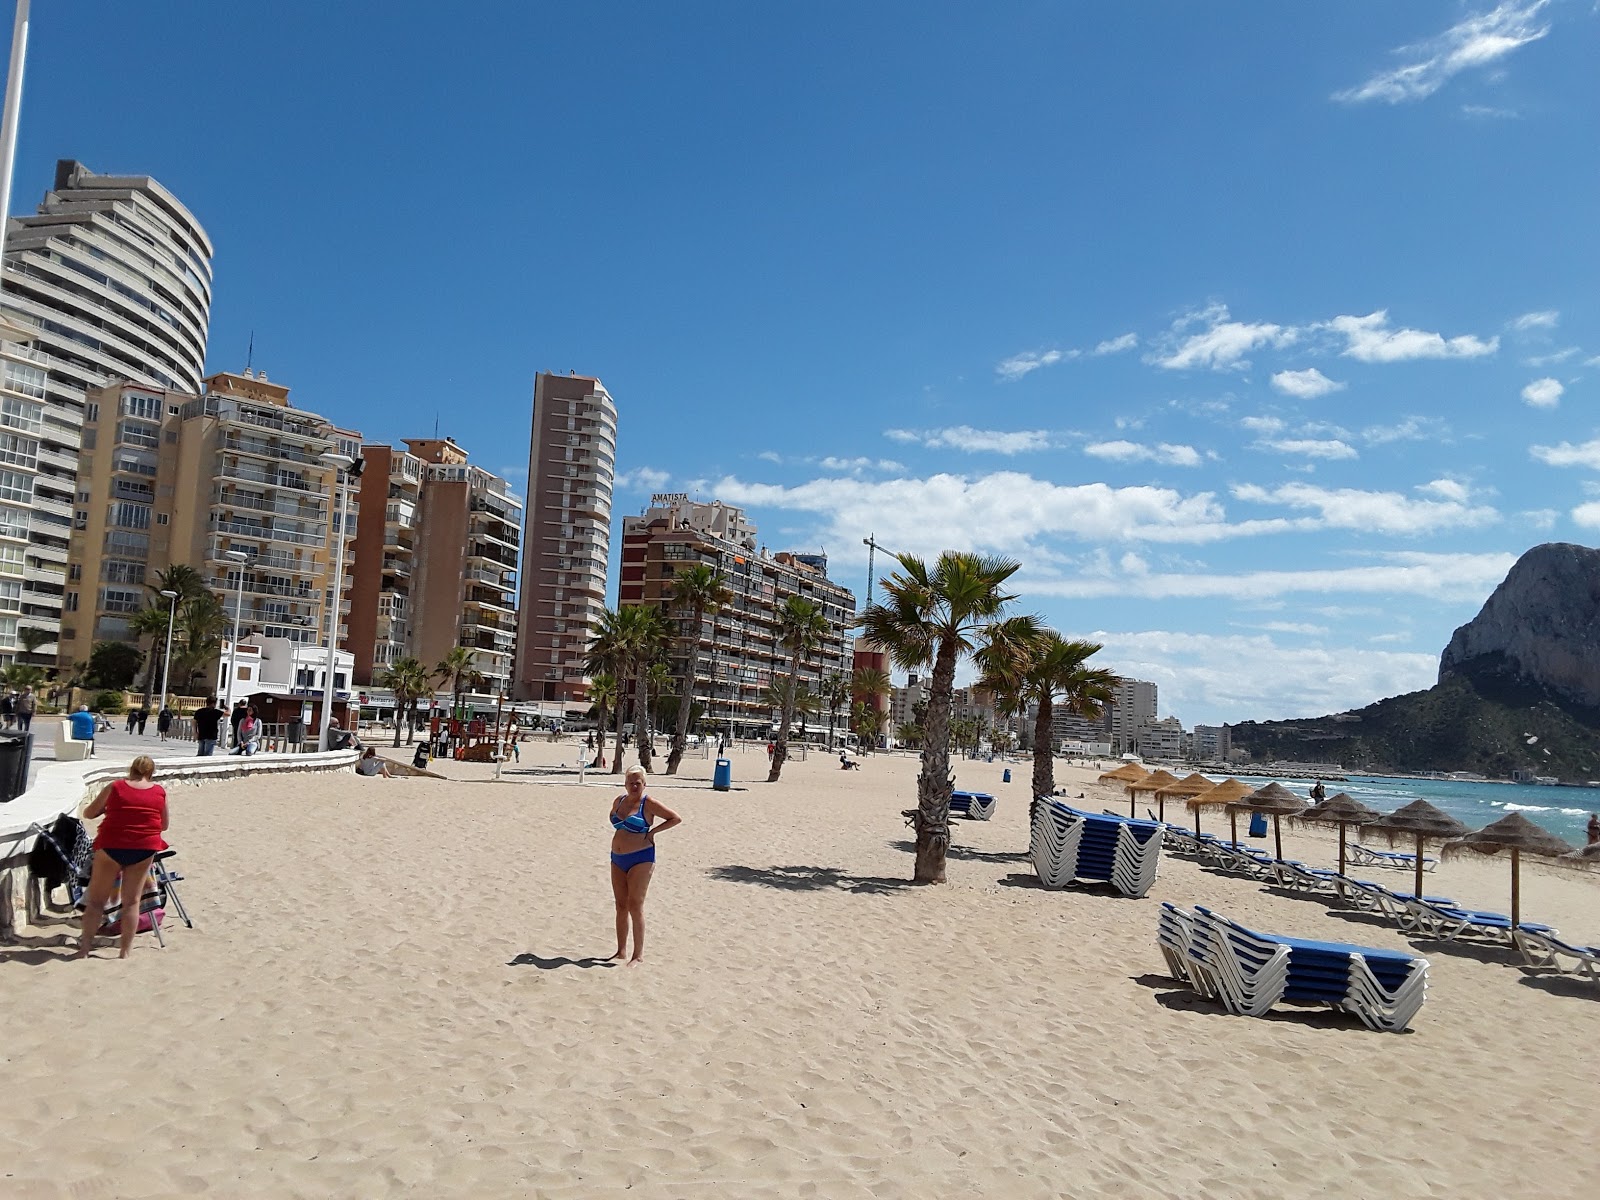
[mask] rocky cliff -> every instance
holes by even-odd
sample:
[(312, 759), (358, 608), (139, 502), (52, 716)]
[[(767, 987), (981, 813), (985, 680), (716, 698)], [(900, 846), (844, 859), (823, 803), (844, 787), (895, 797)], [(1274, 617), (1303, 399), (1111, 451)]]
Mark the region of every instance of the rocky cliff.
[(1519, 769), (1575, 782), (1600, 778), (1600, 551), (1569, 544), (1548, 544), (1532, 548), (1521, 557), (1472, 621), (1456, 630), (1441, 657), (1439, 683), (1429, 690), (1385, 699), (1360, 710), (1314, 719), (1233, 725), (1232, 740), (1258, 760), (1339, 762), (1349, 770), (1470, 771), (1506, 778)]
[(1440, 682), (1458, 674), (1480, 679), (1495, 675), (1532, 684), (1584, 708), (1600, 708), (1600, 551), (1563, 542), (1533, 547), (1521, 557), (1472, 621), (1456, 630), (1441, 658)]

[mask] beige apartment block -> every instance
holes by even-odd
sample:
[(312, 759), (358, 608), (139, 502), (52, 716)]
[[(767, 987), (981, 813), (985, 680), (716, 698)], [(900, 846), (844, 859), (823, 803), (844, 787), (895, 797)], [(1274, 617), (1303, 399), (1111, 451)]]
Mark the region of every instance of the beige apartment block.
[(61, 662), (86, 659), (95, 640), (134, 640), (127, 619), (148, 603), (157, 572), (177, 563), (195, 567), (222, 601), (231, 620), (239, 604), (241, 637), (254, 635), (322, 645), (330, 619), (334, 547), (343, 548), (345, 609), (354, 565), (353, 540), (359, 509), (354, 485), (349, 491), (349, 521), (342, 530), (334, 514), (339, 473), (320, 459), (325, 452), (360, 453), (360, 435), (338, 429), (322, 416), (291, 407), (288, 388), (248, 371), (211, 375), (200, 396), (124, 383), (90, 389), (85, 404), (83, 441), (62, 628)]
[(516, 563), (522, 523), (522, 505), (505, 480), (468, 463), (468, 452), (449, 439), (406, 439), (404, 451), (383, 444), (362, 447), (368, 464), (362, 480), (363, 509), (359, 528), (350, 625), (357, 683), (375, 685), (395, 659), (410, 655), (431, 670), (456, 646), (471, 648), (487, 694), (506, 694), (511, 684), (516, 592)]
[(617, 426), (617, 405), (597, 378), (538, 373), (535, 382), (514, 681), (516, 698), (583, 703), (586, 693), (585, 661), (591, 628), (605, 607)]
[[(704, 708), (701, 726), (766, 738), (776, 717), (769, 701), (769, 686), (788, 681), (789, 653), (779, 642), (779, 612), (788, 598), (797, 595), (819, 605), (831, 632), (817, 652), (801, 664), (799, 679), (815, 692), (825, 677), (850, 674), (854, 657), (855, 598), (851, 592), (828, 578), (826, 556), (783, 552), (772, 554), (758, 545), (755, 527), (740, 509), (717, 502), (697, 503), (680, 494), (660, 495), (642, 516), (624, 518), (618, 605), (652, 605), (666, 612), (678, 633), (670, 662), (678, 692), (688, 668), (688, 613), (671, 602), (673, 575), (695, 564), (708, 564), (722, 575), (734, 597), (732, 604), (703, 620), (699, 632), (700, 655), (693, 693)], [(839, 728), (848, 727), (849, 701), (839, 710)], [(810, 726), (826, 728), (828, 717), (825, 712)]]

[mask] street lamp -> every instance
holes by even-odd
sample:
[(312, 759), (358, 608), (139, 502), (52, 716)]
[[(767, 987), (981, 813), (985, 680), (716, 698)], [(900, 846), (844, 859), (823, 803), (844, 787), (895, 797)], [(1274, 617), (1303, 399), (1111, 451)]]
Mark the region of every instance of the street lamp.
[(222, 556), (236, 564), (236, 600), (225, 692), (224, 711), (231, 713), (233, 702), (233, 692), (236, 675), (237, 661), (237, 649), (239, 641), (242, 610), (242, 597), (244, 577), (244, 565), (250, 560), (250, 555), (240, 550), (227, 550)]
[(169, 620), (166, 638), (166, 651), (163, 665), (162, 684), (159, 710), (165, 709), (169, 683), (171, 651), (176, 605), (179, 595), (177, 591), (164, 589), (159, 594), (169, 599)]
[(347, 503), (350, 478), (359, 474), (359, 461), (337, 451), (329, 451), (320, 456), (321, 461), (334, 469), (337, 481), (338, 529), (334, 544), (334, 570), (328, 629), (328, 641), (323, 688), (323, 699), (318, 739), (318, 750), (329, 750), (337, 648), (337, 630), (340, 614)]

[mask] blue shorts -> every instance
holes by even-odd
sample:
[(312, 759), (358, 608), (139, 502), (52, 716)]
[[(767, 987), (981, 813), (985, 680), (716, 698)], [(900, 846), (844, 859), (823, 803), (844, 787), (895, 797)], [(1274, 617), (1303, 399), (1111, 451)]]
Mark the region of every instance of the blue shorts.
[(655, 862), (655, 847), (652, 845), (635, 852), (620, 855), (616, 853), (611, 853), (611, 862), (613, 866), (626, 872), (638, 865)]

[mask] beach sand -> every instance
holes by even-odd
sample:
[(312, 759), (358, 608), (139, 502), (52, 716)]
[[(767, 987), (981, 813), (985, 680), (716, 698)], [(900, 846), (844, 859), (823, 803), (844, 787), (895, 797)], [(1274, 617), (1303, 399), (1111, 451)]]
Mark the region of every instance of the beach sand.
[[(914, 802), (915, 758), (871, 756), (849, 774), (818, 753), (769, 787), (761, 748), (734, 754), (735, 791), (709, 789), (710, 761), (690, 759), (683, 779), (654, 778), (651, 791), (686, 820), (661, 837), (643, 965), (597, 965), (613, 948), (606, 811), (616, 780), (549, 775), (544, 765), (576, 760), (572, 744), (530, 743), (498, 784), (485, 767), (442, 764), (452, 781), (302, 777), (174, 789), (171, 828), (196, 929), (170, 924), (165, 951), (143, 936), (126, 963), (106, 941), (89, 962), (65, 962), (66, 924), (23, 927), (24, 945), (0, 948), (5, 1023), (0, 1195), (8, 1197), (578, 1197), (1560, 1197), (1592, 1195), (1600, 987), (1530, 978), (1502, 951), (1433, 948), (1430, 996), (1406, 1035), (1373, 1034), (1340, 1013), (1289, 1007), (1263, 1020), (1229, 1016), (1168, 980), (1154, 940), (1158, 899), (1207, 904), (1260, 929), (1393, 947), (1410, 945), (1392, 926), (1168, 858), (1149, 898), (1039, 889), (1025, 856), (1028, 767), (956, 762), (959, 783), (1001, 797), (992, 823), (958, 822), (947, 887), (910, 887), (911, 848), (898, 811)], [(1524, 912), (1584, 941), (1600, 941), (1600, 889), (1592, 877), (1534, 866), (1524, 869)], [(1474, 856), (1429, 875), (1430, 889), (1504, 911), (1508, 864)], [(1293, 855), (1332, 865), (1331, 837), (1289, 835)], [(1063, 767), (1057, 779), (1077, 791), (1090, 774)]]

